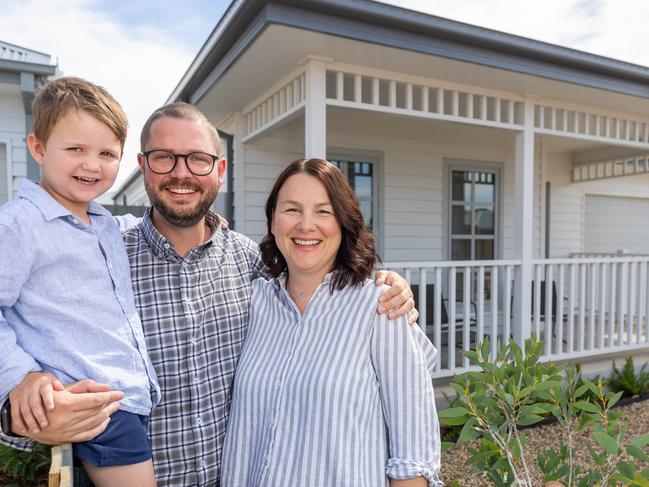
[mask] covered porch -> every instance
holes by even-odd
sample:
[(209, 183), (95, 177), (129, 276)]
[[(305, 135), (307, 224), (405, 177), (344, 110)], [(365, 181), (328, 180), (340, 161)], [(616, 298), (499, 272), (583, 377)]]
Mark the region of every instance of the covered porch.
[[(257, 238), (265, 233), (265, 224), (261, 207), (272, 178), (290, 160), (305, 156), (331, 159), (345, 171), (356, 190), (368, 224), (374, 230), (385, 267), (399, 271), (409, 279), (416, 293), (421, 325), (441, 353), (436, 375), (443, 378), (465, 370), (469, 364), (460, 352), (489, 336), (493, 349), (511, 337), (521, 344), (529, 336), (545, 339), (545, 359), (563, 360), (623, 352), (649, 347), (649, 314), (648, 256), (615, 255), (617, 249), (586, 255), (583, 188), (626, 179), (626, 187), (636, 188), (649, 181), (649, 120), (633, 115), (552, 99), (547, 99), (336, 63), (328, 59), (311, 56), (235, 117), (235, 154), (244, 154), (245, 164), (235, 165), (235, 221), (246, 220), (245, 232)], [(245, 189), (236, 190), (236, 181), (246, 181)]]

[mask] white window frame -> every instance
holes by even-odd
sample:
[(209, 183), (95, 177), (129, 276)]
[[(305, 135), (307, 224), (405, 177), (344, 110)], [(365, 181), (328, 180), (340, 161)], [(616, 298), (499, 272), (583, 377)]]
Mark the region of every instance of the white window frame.
[[(444, 159), (444, 203), (445, 207), (444, 216), (444, 254), (449, 262), (452, 260), (452, 195), (452, 175), (453, 171), (473, 172), (491, 172), (495, 174), (496, 179), (494, 217), (494, 260), (501, 258), (503, 246), (503, 225), (502, 221), (503, 193), (503, 164), (494, 162), (485, 162), (472, 160), (452, 159)], [(474, 236), (470, 236), (471, 240), (477, 240)]]

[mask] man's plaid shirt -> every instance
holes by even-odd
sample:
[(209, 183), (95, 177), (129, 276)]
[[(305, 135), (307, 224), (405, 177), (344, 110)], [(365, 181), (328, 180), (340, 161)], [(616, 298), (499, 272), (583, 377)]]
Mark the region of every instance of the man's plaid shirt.
[(188, 485), (219, 486), (221, 455), (230, 407), (231, 390), (235, 369), (246, 333), (252, 280), (260, 275), (262, 265), (256, 243), (236, 232), (220, 229), (217, 215), (208, 214), (206, 221), (215, 231), (209, 241), (193, 250), (184, 258), (177, 254), (170, 242), (154, 228), (148, 212), (141, 223), (123, 235), (131, 266), (131, 273), (136, 303), (142, 322), (148, 350), (162, 390), (162, 400), (154, 410), (149, 424), (158, 485)]

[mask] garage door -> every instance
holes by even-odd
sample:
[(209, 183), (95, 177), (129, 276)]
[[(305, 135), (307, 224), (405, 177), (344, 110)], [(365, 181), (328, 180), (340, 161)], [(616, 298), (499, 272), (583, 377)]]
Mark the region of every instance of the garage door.
[(630, 253), (649, 254), (649, 199), (587, 195), (585, 211), (585, 229), (584, 252), (591, 252), (614, 253), (623, 248)]

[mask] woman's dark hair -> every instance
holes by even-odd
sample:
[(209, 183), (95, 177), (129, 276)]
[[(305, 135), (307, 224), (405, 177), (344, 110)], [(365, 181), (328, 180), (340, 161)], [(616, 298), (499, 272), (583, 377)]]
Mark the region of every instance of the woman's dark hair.
[(334, 264), (331, 290), (340, 290), (349, 285), (357, 285), (363, 283), (370, 275), (374, 266), (380, 259), (375, 250), (373, 234), (365, 227), (357, 198), (342, 172), (330, 162), (320, 159), (300, 159), (289, 164), (277, 178), (266, 202), (265, 210), (267, 221), (267, 234), (259, 245), (262, 259), (272, 277), (276, 277), (287, 270), (287, 264), (277, 246), (271, 230), (279, 192), (288, 178), (296, 174), (306, 174), (314, 177), (324, 185), (332, 205), (336, 219), (341, 227), (341, 242)]

